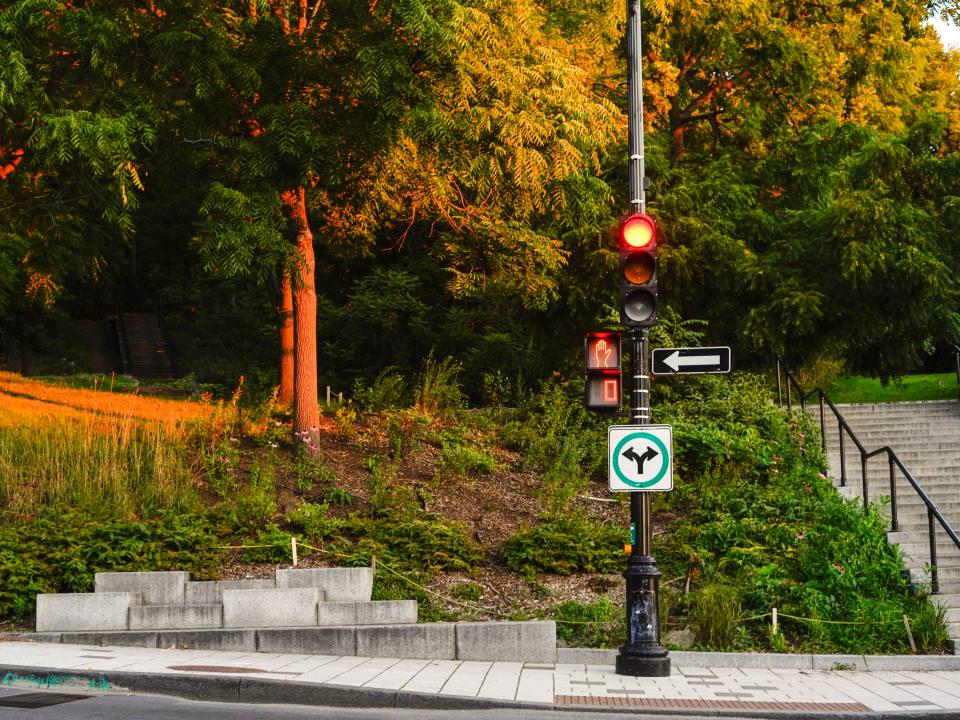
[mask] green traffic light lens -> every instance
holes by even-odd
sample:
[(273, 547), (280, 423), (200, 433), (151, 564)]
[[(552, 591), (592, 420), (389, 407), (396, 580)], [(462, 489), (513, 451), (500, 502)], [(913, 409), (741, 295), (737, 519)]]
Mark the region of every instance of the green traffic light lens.
[(655, 269), (655, 261), (651, 254), (647, 253), (635, 253), (626, 260), (623, 267), (623, 276), (626, 281), (635, 285), (642, 285), (648, 283), (653, 277)]
[(656, 309), (656, 303), (653, 294), (647, 290), (643, 289), (638, 289), (629, 293), (623, 300), (623, 313), (631, 322), (643, 322), (649, 320), (653, 315)]

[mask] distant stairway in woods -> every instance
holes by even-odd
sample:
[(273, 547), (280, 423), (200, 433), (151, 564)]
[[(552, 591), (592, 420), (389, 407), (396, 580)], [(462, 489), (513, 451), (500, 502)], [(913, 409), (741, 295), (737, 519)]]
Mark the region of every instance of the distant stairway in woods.
[(153, 314), (124, 313), (107, 319), (112, 328), (123, 372), (131, 374), (139, 378), (172, 378), (174, 374), (170, 354), (158, 317)]
[[(960, 528), (960, 404), (956, 401), (934, 401), (873, 404), (844, 404), (835, 406), (868, 452), (887, 446), (893, 450), (926, 493), (952, 528)], [(912, 582), (930, 589), (931, 577), (929, 572), (931, 524), (926, 505), (898, 468), (894, 473), (898, 531), (888, 533), (889, 542), (900, 546)], [(948, 629), (956, 652), (960, 647), (960, 551), (938, 524), (934, 523), (939, 595), (932, 598), (947, 608)], [(847, 434), (844, 438), (846, 487), (839, 487), (841, 475), (840, 433), (836, 419), (828, 409), (826, 415), (826, 450), (832, 475), (839, 491), (847, 497), (862, 497), (863, 485), (861, 454)], [(891, 496), (890, 466), (885, 453), (867, 460), (867, 491), (869, 501)], [(810, 401), (806, 409), (819, 421), (819, 407)], [(890, 505), (886, 502), (883, 513), (890, 517)]]

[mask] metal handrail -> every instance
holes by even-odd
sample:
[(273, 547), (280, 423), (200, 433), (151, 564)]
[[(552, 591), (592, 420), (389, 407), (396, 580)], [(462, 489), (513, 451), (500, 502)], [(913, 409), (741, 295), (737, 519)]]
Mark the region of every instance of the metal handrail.
[[(900, 471), (926, 506), (928, 518), (928, 534), (931, 575), (931, 594), (939, 594), (939, 585), (935, 531), (936, 527), (934, 521), (939, 524), (956, 547), (960, 550), (960, 538), (943, 516), (936, 504), (923, 489), (915, 477), (909, 471), (893, 449), (887, 446), (871, 451), (867, 450), (822, 388), (817, 387), (805, 393), (799, 382), (785, 366), (782, 358), (777, 354), (777, 405), (784, 406), (781, 375), (786, 378), (786, 409), (792, 409), (792, 388), (796, 389), (801, 410), (806, 411), (806, 400), (816, 395), (819, 402), (822, 449), (826, 452), (826, 429), (824, 403), (828, 406), (838, 422), (841, 473), (840, 486), (845, 488), (847, 479), (844, 443), (845, 435), (852, 440), (860, 454), (863, 504), (865, 512), (869, 507), (867, 464), (870, 458), (885, 453), (888, 457), (891, 510), (891, 531), (898, 531), (897, 503), (895, 467)], [(953, 345), (957, 358), (958, 385), (960, 383), (960, 347)]]
[(960, 385), (960, 346), (955, 343), (950, 343), (951, 349), (955, 357), (955, 365), (957, 381), (957, 384)]

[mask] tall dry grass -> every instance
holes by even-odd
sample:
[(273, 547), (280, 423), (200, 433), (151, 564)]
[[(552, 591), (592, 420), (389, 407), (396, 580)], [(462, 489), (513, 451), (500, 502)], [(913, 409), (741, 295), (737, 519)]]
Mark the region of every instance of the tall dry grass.
[(44, 508), (81, 508), (104, 516), (133, 518), (159, 508), (187, 509), (196, 504), (197, 469), (195, 460), (195, 439), (212, 412), (209, 405), (51, 386), (37, 383), (9, 373), (0, 373), (0, 513), (0, 520), (32, 515)]

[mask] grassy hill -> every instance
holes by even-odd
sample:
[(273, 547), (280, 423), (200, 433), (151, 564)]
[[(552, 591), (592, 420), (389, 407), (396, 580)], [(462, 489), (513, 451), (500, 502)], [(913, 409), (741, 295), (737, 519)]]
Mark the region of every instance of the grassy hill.
[[(272, 402), (246, 403), (241, 385), (230, 399), (172, 400), (46, 383), (0, 373), (0, 615), (9, 626), (29, 626), (36, 592), (90, 590), (97, 569), (186, 569), (203, 578), (269, 576), (277, 565), (291, 563), (291, 537), (296, 537), (300, 565), (377, 564), (375, 598), (414, 597), (421, 603), (421, 619), (554, 617), (563, 643), (616, 646), (623, 640), (623, 545), (629, 541), (627, 500), (606, 491), (606, 422), (582, 411), (579, 384), (554, 379), (519, 407), (464, 408), (450, 363), (435, 363), (414, 383), (392, 373), (357, 388), (348, 404), (327, 408), (316, 440), (292, 437), (287, 414)], [(682, 628), (694, 631), (698, 647), (788, 651), (907, 652), (902, 615), (910, 616), (916, 640), (929, 652), (943, 647), (942, 619), (922, 594), (911, 594), (895, 554), (886, 544), (882, 519), (838, 498), (826, 478), (816, 430), (803, 415), (787, 415), (770, 404), (768, 390), (756, 376), (675, 380), (655, 387), (654, 420), (675, 426), (675, 491), (654, 497), (654, 549), (663, 575), (661, 623), (668, 644)], [(782, 631), (771, 634), (769, 612), (778, 607)]]

